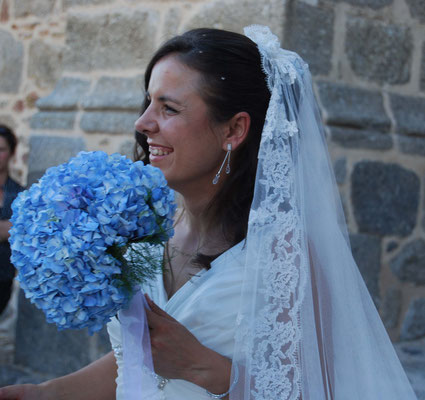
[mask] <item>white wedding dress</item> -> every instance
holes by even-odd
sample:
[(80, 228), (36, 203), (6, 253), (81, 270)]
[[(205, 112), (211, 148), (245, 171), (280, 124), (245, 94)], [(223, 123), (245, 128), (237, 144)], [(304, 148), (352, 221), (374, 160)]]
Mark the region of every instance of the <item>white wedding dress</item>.
[[(182, 287), (168, 300), (164, 287), (162, 274), (158, 274), (156, 280), (143, 287), (143, 291), (147, 293), (154, 302), (186, 327), (205, 346), (231, 359), (233, 353), (236, 324), (236, 317), (238, 311), (245, 253), (243, 245), (244, 242), (240, 242), (213, 261), (210, 270), (202, 270)], [(184, 380), (169, 380), (161, 390), (162, 400), (194, 400), (211, 399), (203, 388)], [(125, 400), (123, 396), (123, 380), (122, 371), (123, 367), (121, 333), (121, 328), (118, 319), (114, 318), (107, 326), (118, 367), (117, 388), (116, 400)]]

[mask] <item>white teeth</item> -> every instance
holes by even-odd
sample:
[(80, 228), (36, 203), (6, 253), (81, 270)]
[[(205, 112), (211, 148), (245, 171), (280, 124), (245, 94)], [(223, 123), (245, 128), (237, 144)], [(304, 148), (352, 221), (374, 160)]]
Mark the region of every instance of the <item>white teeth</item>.
[(170, 153), (166, 151), (158, 148), (150, 148), (150, 151), (152, 155), (157, 155), (161, 156), (163, 155), (167, 155)]

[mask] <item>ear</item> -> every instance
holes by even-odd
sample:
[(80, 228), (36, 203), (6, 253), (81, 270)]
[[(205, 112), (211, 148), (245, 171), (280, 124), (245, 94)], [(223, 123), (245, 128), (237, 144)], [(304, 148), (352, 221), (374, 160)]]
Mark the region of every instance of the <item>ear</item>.
[(227, 151), (227, 145), (230, 143), (232, 146), (232, 150), (235, 150), (246, 138), (248, 134), (250, 127), (250, 121), (251, 123), (250, 115), (246, 112), (239, 112), (233, 116), (227, 124), (225, 132), (223, 138), (223, 144), (222, 146), (223, 150)]

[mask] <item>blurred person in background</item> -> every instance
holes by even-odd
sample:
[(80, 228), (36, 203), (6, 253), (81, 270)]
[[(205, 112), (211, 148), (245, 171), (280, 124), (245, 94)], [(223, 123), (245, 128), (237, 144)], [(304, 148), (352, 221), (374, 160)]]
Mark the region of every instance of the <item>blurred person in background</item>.
[(12, 214), (11, 205), (18, 193), (24, 189), (9, 176), (9, 162), (15, 154), (17, 143), (17, 139), (13, 131), (8, 127), (4, 125), (0, 125), (0, 315), (3, 313), (9, 301), (12, 292), (15, 270), (10, 261), (10, 247), (8, 241), (11, 224), (9, 220)]

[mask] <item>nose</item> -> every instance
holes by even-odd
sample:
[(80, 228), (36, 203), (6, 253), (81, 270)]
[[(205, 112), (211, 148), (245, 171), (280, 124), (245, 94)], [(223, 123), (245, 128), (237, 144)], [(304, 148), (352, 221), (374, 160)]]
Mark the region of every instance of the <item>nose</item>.
[(147, 135), (152, 134), (158, 132), (158, 125), (156, 120), (152, 114), (152, 113), (148, 107), (140, 117), (136, 120), (135, 125), (135, 129), (139, 132)]

